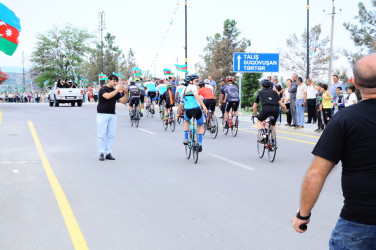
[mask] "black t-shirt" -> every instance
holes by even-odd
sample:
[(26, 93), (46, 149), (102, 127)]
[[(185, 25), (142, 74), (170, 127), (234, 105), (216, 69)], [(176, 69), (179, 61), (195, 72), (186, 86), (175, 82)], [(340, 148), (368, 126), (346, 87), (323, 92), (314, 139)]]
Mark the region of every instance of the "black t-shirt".
[(279, 106), (279, 102), (280, 98), (277, 92), (271, 89), (262, 89), (259, 93), (256, 98), (255, 103), (261, 103), (262, 106), (270, 105), (275, 106)]
[(335, 163), (342, 162), (342, 185), (343, 195), (345, 199), (341, 214), (342, 218), (364, 224), (376, 225), (376, 159), (375, 155), (376, 151), (376, 99), (370, 99), (348, 107), (342, 110), (332, 117), (315, 147), (312, 153)]
[(97, 107), (97, 112), (100, 113), (111, 114), (115, 114), (115, 110), (116, 102), (120, 97), (121, 99), (121, 94), (118, 92), (115, 96), (110, 99), (107, 99), (103, 97), (104, 92), (105, 93), (109, 93), (115, 90), (114, 88), (111, 88), (105, 85), (99, 91), (99, 101)]

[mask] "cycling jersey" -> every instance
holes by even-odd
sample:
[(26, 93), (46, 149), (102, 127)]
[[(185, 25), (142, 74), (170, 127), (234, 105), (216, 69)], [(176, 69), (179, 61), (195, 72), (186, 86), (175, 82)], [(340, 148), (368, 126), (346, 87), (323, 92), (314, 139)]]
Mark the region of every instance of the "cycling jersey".
[(183, 92), (184, 98), (184, 107), (187, 111), (187, 109), (199, 108), (200, 106), (196, 99), (194, 95), (194, 93), (198, 93), (197, 86), (191, 84), (187, 86), (184, 93)]
[(227, 84), (229, 85), (225, 88), (223, 88), (223, 90), (226, 96), (226, 101), (229, 102), (238, 102), (240, 101), (239, 96), (239, 90), (237, 86), (233, 84)]
[(261, 103), (262, 106), (270, 105), (275, 106), (279, 106), (279, 102), (280, 98), (277, 92), (271, 89), (262, 89), (259, 93), (256, 98), (255, 103)]
[(140, 92), (139, 88), (135, 85), (130, 85), (129, 87), (128, 85), (128, 89), (129, 95), (130, 97), (137, 96), (139, 97), (140, 96)]
[(145, 89), (143, 83), (139, 82), (136, 82), (136, 86), (139, 88), (141, 95), (144, 95), (145, 93)]
[(211, 89), (212, 88), (205, 87), (201, 87), (203, 88), (199, 88), (198, 93), (201, 96), (206, 100), (216, 99)]
[(145, 85), (148, 90), (148, 91), (155, 92), (156, 92), (156, 90), (155, 83), (153, 82), (147, 82)]
[(159, 84), (156, 88), (156, 89), (160, 94), (160, 96), (164, 94), (167, 89), (167, 85), (165, 84)]

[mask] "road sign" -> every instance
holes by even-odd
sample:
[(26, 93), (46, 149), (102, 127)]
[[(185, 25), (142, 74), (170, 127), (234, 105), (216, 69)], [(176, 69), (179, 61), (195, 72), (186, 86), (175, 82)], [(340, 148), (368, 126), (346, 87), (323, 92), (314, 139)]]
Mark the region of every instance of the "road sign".
[(234, 62), (233, 69), (234, 72), (262, 72), (260, 73), (267, 72), (279, 72), (279, 54), (257, 53), (235, 53), (233, 58)]

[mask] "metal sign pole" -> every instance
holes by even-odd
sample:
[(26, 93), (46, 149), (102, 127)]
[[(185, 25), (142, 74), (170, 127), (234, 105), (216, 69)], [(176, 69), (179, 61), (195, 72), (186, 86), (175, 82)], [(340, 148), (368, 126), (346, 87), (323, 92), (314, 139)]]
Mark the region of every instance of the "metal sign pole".
[(239, 94), (240, 98), (239, 105), (239, 112), (241, 111), (241, 107), (242, 95), (241, 80), (242, 82), (242, 73), (240, 73), (239, 80)]

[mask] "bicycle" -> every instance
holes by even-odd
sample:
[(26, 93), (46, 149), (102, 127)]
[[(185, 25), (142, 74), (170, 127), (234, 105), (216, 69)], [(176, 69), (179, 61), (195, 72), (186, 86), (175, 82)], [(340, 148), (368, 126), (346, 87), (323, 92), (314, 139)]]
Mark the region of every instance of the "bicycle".
[(185, 149), (187, 160), (188, 158), (189, 160), (192, 153), (192, 158), (195, 164), (197, 164), (199, 151), (198, 134), (196, 126), (196, 120), (197, 119), (193, 118), (190, 120), (189, 127), (189, 143), (185, 145)]
[[(176, 116), (172, 108), (173, 107), (170, 107), (168, 112), (167, 116), (162, 119), (164, 130), (167, 130), (168, 125), (170, 125), (170, 129), (173, 133), (174, 132), (176, 125)], [(166, 124), (166, 120), (167, 118), (167, 122)]]
[(163, 121), (164, 117), (164, 113), (165, 105), (165, 101), (163, 100), (161, 104), (159, 112), (160, 113), (160, 117)]
[[(277, 143), (276, 134), (275, 130), (271, 127), (271, 121), (275, 120), (274, 116), (270, 116), (266, 119), (262, 123), (263, 128), (258, 132), (257, 139), (257, 147), (258, 155), (261, 159), (263, 157), (266, 149), (268, 149), (268, 157), (270, 162), (273, 162), (275, 159), (277, 148)], [(253, 115), (252, 118), (254, 124), (254, 117), (258, 117)]]
[(147, 112), (147, 117), (151, 116), (149, 117), (153, 118), (155, 112), (154, 107), (152, 104), (148, 104), (146, 108)]
[(130, 117), (131, 126), (133, 126), (134, 123), (136, 127), (138, 127), (140, 118), (140, 114), (137, 110), (136, 108), (136, 104), (133, 104), (133, 108), (131, 112)]
[(218, 131), (218, 121), (215, 115), (208, 111), (208, 115), (205, 116), (205, 121), (206, 121), (204, 125), (205, 126), (204, 133), (205, 135), (206, 130), (209, 130), (210, 132), (210, 136), (213, 140), (214, 139), (217, 137)]
[(228, 127), (226, 128), (225, 120), (224, 118), (222, 122), (223, 128), (223, 132), (226, 136), (228, 134), (228, 130), (231, 129), (232, 135), (234, 138), (237, 134), (238, 130), (238, 125), (239, 121), (238, 120), (238, 116), (233, 113), (234, 108), (235, 104), (233, 104), (231, 110), (230, 114), (229, 112)]
[(184, 107), (183, 107), (180, 114), (177, 118), (177, 123), (180, 124), (182, 120), (183, 122), (184, 120)]

